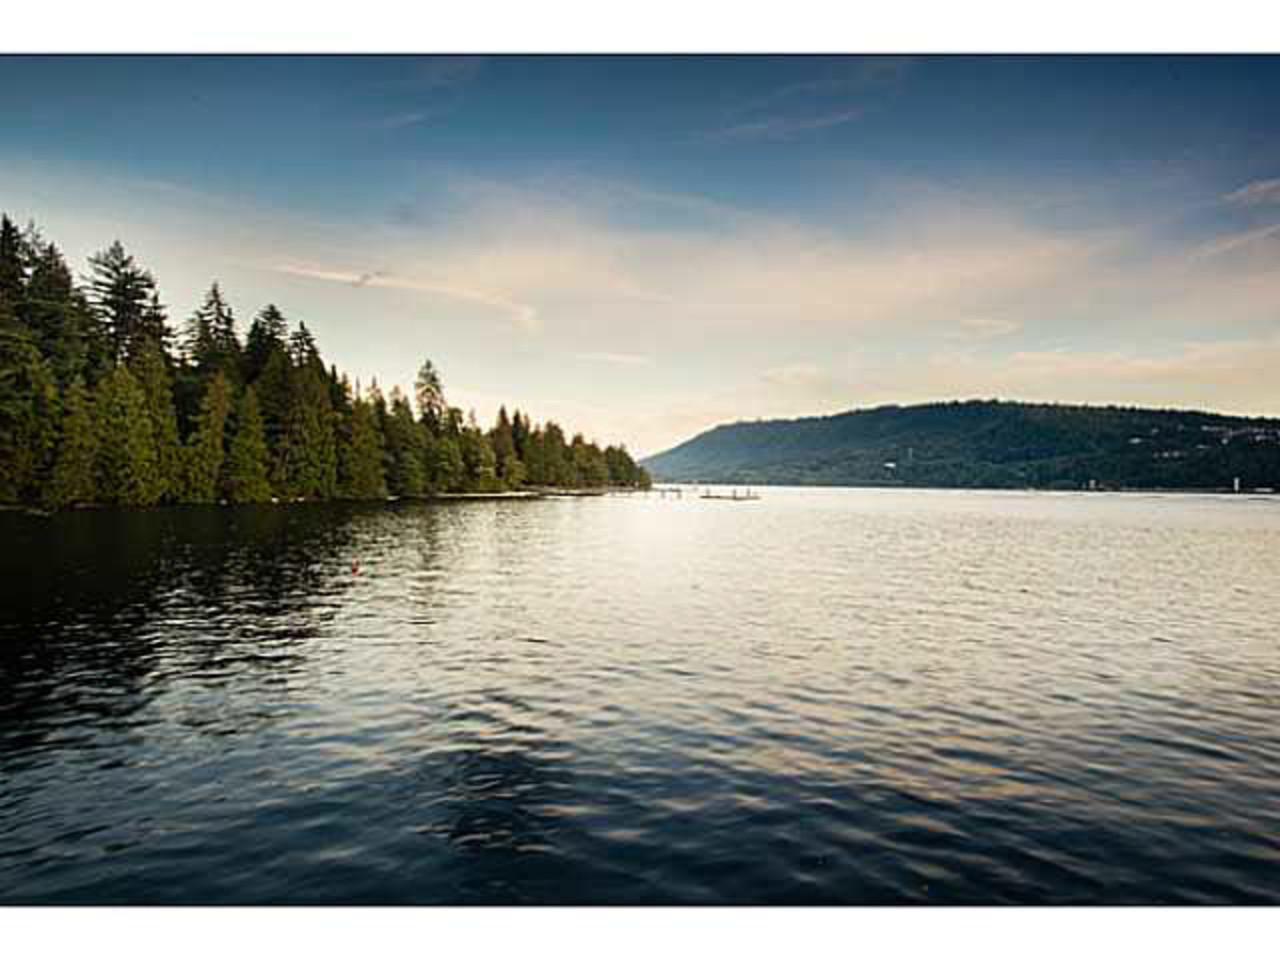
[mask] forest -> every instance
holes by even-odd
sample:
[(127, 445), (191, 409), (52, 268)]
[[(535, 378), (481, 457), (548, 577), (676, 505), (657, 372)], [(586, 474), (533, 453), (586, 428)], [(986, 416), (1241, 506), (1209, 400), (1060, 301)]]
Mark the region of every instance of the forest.
[(252, 503), (280, 500), (374, 499), (548, 488), (648, 487), (649, 477), (620, 444), (602, 448), (553, 422), (535, 423), (527, 414), (502, 408), (488, 430), (447, 402), (439, 372), (429, 360), (422, 361), (411, 398), (397, 386), (386, 396), (375, 382), (362, 390), (323, 358), (305, 322), (292, 323), (273, 303), (261, 308), (241, 338), (233, 310), (216, 281), (176, 334), (154, 276), (117, 242), (89, 258), (87, 276), (77, 280), (60, 249), (33, 225), (21, 229), (5, 214), (0, 217), (0, 502), (51, 510), (84, 505), (148, 506), (183, 503)]

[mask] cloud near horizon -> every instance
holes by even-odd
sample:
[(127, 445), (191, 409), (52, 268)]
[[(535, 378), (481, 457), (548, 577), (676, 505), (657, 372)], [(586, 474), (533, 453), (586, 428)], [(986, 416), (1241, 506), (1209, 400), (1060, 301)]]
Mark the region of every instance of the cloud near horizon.
[(584, 352), (573, 355), (578, 359), (589, 362), (610, 364), (617, 366), (650, 366), (654, 363), (652, 358), (644, 355), (604, 352)]

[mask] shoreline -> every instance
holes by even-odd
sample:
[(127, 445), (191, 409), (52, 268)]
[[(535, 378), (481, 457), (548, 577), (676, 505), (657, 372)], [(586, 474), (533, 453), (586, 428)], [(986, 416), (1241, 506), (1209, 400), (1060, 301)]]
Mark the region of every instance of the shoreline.
[(167, 503), (141, 507), (117, 504), (95, 503), (78, 504), (54, 510), (33, 505), (15, 504), (0, 504), (0, 513), (17, 513), (31, 516), (48, 517), (74, 512), (107, 510), (122, 511), (150, 511), (189, 507), (211, 508), (252, 507), (283, 507), (301, 505), (334, 504), (375, 504), (457, 502), (475, 501), (573, 499), (645, 492), (637, 488), (609, 487), (605, 488), (549, 488), (480, 492), (445, 492), (415, 496), (392, 496), (370, 499), (347, 499), (273, 498), (267, 501), (236, 503), (225, 501), (202, 503)]
[[(622, 495), (646, 494), (652, 491), (637, 488), (611, 487), (598, 489), (565, 489), (551, 488), (482, 492), (447, 492), (418, 496), (392, 496), (374, 499), (273, 499), (269, 501), (233, 504), (226, 501), (210, 503), (172, 503), (142, 507), (113, 504), (79, 504), (56, 510), (21, 504), (0, 504), (0, 513), (13, 513), (39, 517), (49, 517), (83, 511), (150, 511), (189, 507), (278, 507), (302, 505), (339, 504), (451, 503), (497, 501), (523, 501), (592, 498)], [(1178, 488), (1132, 488), (1087, 490), (1038, 488), (913, 486), (900, 485), (770, 484), (752, 483), (751, 487), (761, 489), (821, 490), (915, 491), (928, 492), (1077, 495), (1133, 495), (1210, 496), (1234, 499), (1263, 500), (1280, 500), (1280, 489)], [(733, 487), (733, 483), (670, 481), (668, 486), (680, 486), (695, 490), (701, 487)]]

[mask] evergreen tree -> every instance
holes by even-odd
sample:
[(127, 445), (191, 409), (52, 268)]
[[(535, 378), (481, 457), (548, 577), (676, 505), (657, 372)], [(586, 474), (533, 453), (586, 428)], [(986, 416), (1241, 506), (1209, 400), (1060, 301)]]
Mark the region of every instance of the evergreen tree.
[(360, 396), (354, 399), (351, 426), (351, 440), (348, 459), (344, 465), (342, 486), (347, 496), (353, 499), (367, 500), (387, 497), (387, 489), (383, 468), (383, 443), (371, 404)]
[(139, 341), (156, 332), (154, 328), (155, 312), (152, 308), (156, 284), (151, 274), (140, 267), (118, 240), (105, 250), (91, 257), (90, 301), (107, 333), (110, 356), (113, 362), (119, 363), (127, 359)]
[(420, 416), (433, 434), (438, 434), (445, 418), (447, 406), (441, 378), (438, 371), (430, 360), (424, 360), (417, 375), (415, 383), (415, 396)]
[(269, 447), (273, 456), (273, 462), (283, 456), (285, 435), (288, 426), (294, 391), (294, 370), (286, 352), (283, 348), (270, 354), (259, 377), (254, 379)]
[(240, 380), (241, 349), (236, 330), (233, 310), (222, 294), (219, 286), (215, 281), (207, 293), (201, 307), (197, 309), (188, 322), (184, 340), (184, 353), (188, 362), (204, 377), (220, 371), (233, 383)]
[[(273, 487), (290, 497), (326, 499), (338, 493), (338, 459), (334, 417), (329, 395), (327, 375), (313, 351), (305, 366), (293, 368), (289, 377), (289, 387), (282, 434), (275, 452)], [(296, 356), (309, 356), (305, 351)]]
[(298, 326), (290, 336), (288, 346), (289, 351), (293, 364), (299, 368), (310, 366), (320, 361), (319, 353), (313, 336), (303, 322), (299, 322)]
[(21, 231), (6, 213), (0, 216), (0, 314), (7, 314), (12, 320), (17, 318), (21, 303), (25, 295), (27, 258), (27, 245)]
[(153, 338), (143, 342), (130, 366), (145, 394), (148, 418), (152, 431), (156, 457), (156, 469), (149, 479), (153, 488), (148, 494), (155, 502), (178, 499), (183, 489), (182, 458), (170, 374), (159, 344)]
[(182, 337), (182, 354), (185, 361), (197, 368), (205, 367), (214, 353), (214, 345), (212, 329), (212, 314), (220, 307), (220, 298), (216, 283), (207, 294), (203, 305), (195, 311), (187, 321)]
[(146, 393), (126, 365), (119, 365), (99, 382), (95, 403), (98, 492), (101, 502), (131, 506), (148, 506), (155, 503), (155, 486), (153, 478), (158, 464), (152, 426), (148, 415)]
[(17, 309), (21, 322), (33, 335), (38, 348), (47, 361), (58, 383), (64, 387), (76, 378), (97, 373), (105, 366), (106, 350), (84, 296), (76, 287), (71, 272), (58, 248), (53, 244), (44, 242), (32, 227), (25, 238), (29, 275), (22, 300)]
[(446, 434), (434, 439), (432, 450), (431, 469), (431, 481), (433, 490), (441, 492), (451, 492), (463, 489), (465, 479), (463, 462), (457, 438), (451, 435)]
[(5, 303), (0, 305), (0, 502), (30, 502), (36, 499), (41, 485), (48, 475), (56, 449), (59, 418), (59, 408), (56, 384), (30, 333), (18, 325)]
[(413, 411), (406, 397), (396, 388), (392, 393), (391, 412), (385, 428), (385, 436), (390, 457), (390, 467), (387, 478), (389, 491), (396, 496), (418, 497), (426, 490), (426, 478), (423, 458), (422, 427), (414, 420)]
[(545, 486), (553, 482), (549, 477), (545, 452), (545, 435), (543, 430), (530, 428), (524, 443), (524, 458), (523, 463), (525, 470), (527, 483), (534, 486)]
[(531, 432), (529, 419), (521, 415), (518, 409), (512, 414), (512, 441), (517, 459), (524, 460), (527, 452), (526, 447)]
[(329, 397), (327, 376), (318, 354), (314, 353), (314, 359), (302, 373), (299, 384), (298, 401), (301, 406), (302, 416), (298, 421), (304, 427), (299, 435), (304, 438), (301, 447), (306, 452), (307, 479), (305, 496), (322, 499), (336, 498), (338, 491), (338, 462), (335, 429), (336, 423)]
[(415, 422), (416, 440), (418, 447), (423, 479), (423, 495), (438, 493), (442, 489), (435, 474), (436, 466), (438, 439), (427, 428), (422, 422)]
[(479, 450), (480, 456), (479, 466), (475, 478), (475, 489), (482, 492), (497, 491), (501, 486), (497, 473), (497, 461), (487, 437), (477, 429), (474, 433)]
[(488, 436), (495, 459), (497, 477), (505, 487), (512, 488), (516, 487), (523, 479), (524, 472), (516, 453), (513, 424), (508, 417), (506, 409), (503, 405), (499, 410), (495, 426)]
[(393, 466), (393, 456), (387, 436), (390, 414), (386, 400), (379, 387), (375, 378), (369, 387), (367, 399), (371, 408), (378, 434), (382, 441), (382, 465), (384, 477), (390, 477)]
[(596, 444), (586, 442), (580, 433), (574, 437), (571, 449), (576, 485), (587, 488), (596, 488), (608, 484), (608, 469), (603, 453)]
[(498, 489), (498, 482), (495, 455), (487, 435), (478, 428), (473, 412), (469, 418), (468, 426), (461, 432), (458, 444), (463, 466), (463, 485), (466, 490), (476, 492), (489, 492)]
[(543, 429), (543, 447), (544, 483), (554, 486), (570, 488), (576, 485), (576, 476), (573, 463), (561, 427), (548, 420)]
[(518, 489), (526, 483), (526, 469), (523, 461), (513, 457), (506, 462), (505, 475), (501, 477), (500, 482), (505, 489)]
[(260, 312), (251, 325), (247, 335), (244, 350), (244, 375), (246, 382), (255, 382), (262, 374), (269, 360), (276, 354), (287, 354), (287, 324), (283, 315), (274, 304), (269, 304)]
[(222, 480), (225, 452), (226, 426), (231, 407), (231, 389), (226, 377), (219, 371), (210, 380), (203, 399), (197, 427), (184, 449), (184, 473), (183, 500), (194, 503), (209, 503), (216, 500), (223, 485)]
[(52, 474), (44, 494), (45, 506), (58, 508), (95, 502), (98, 498), (96, 469), (98, 440), (90, 397), (81, 379), (77, 378), (69, 386), (64, 396), (61, 438)]
[(352, 388), (346, 375), (337, 376), (336, 369), (331, 372), (329, 390), (334, 428), (335, 449), (338, 465), (338, 496), (347, 499), (352, 499), (353, 495), (350, 489), (350, 481), (352, 457), (352, 424), (354, 412)]
[(158, 293), (153, 290), (143, 310), (142, 317), (133, 347), (128, 356), (134, 356), (149, 344), (157, 346), (166, 363), (170, 362), (173, 335), (168, 323), (167, 311), (159, 299)]
[(604, 452), (605, 462), (609, 485), (624, 487), (645, 487), (643, 471), (634, 461), (624, 446), (608, 446)]
[(227, 499), (233, 503), (252, 503), (268, 501), (271, 497), (271, 489), (268, 477), (269, 454), (255, 389), (251, 384), (244, 391), (237, 409), (234, 434), (231, 441), (228, 456), (225, 491)]

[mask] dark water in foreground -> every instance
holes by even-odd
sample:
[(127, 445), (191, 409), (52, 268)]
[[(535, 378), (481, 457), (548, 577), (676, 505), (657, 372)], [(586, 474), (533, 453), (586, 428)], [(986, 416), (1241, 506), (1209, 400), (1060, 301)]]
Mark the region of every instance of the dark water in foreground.
[(180, 510), (38, 518), (1, 514), (3, 599), (0, 627), (0, 903), (1280, 903), (1280, 502), (1221, 497), (768, 490), (760, 503), (632, 498), (401, 506)]

